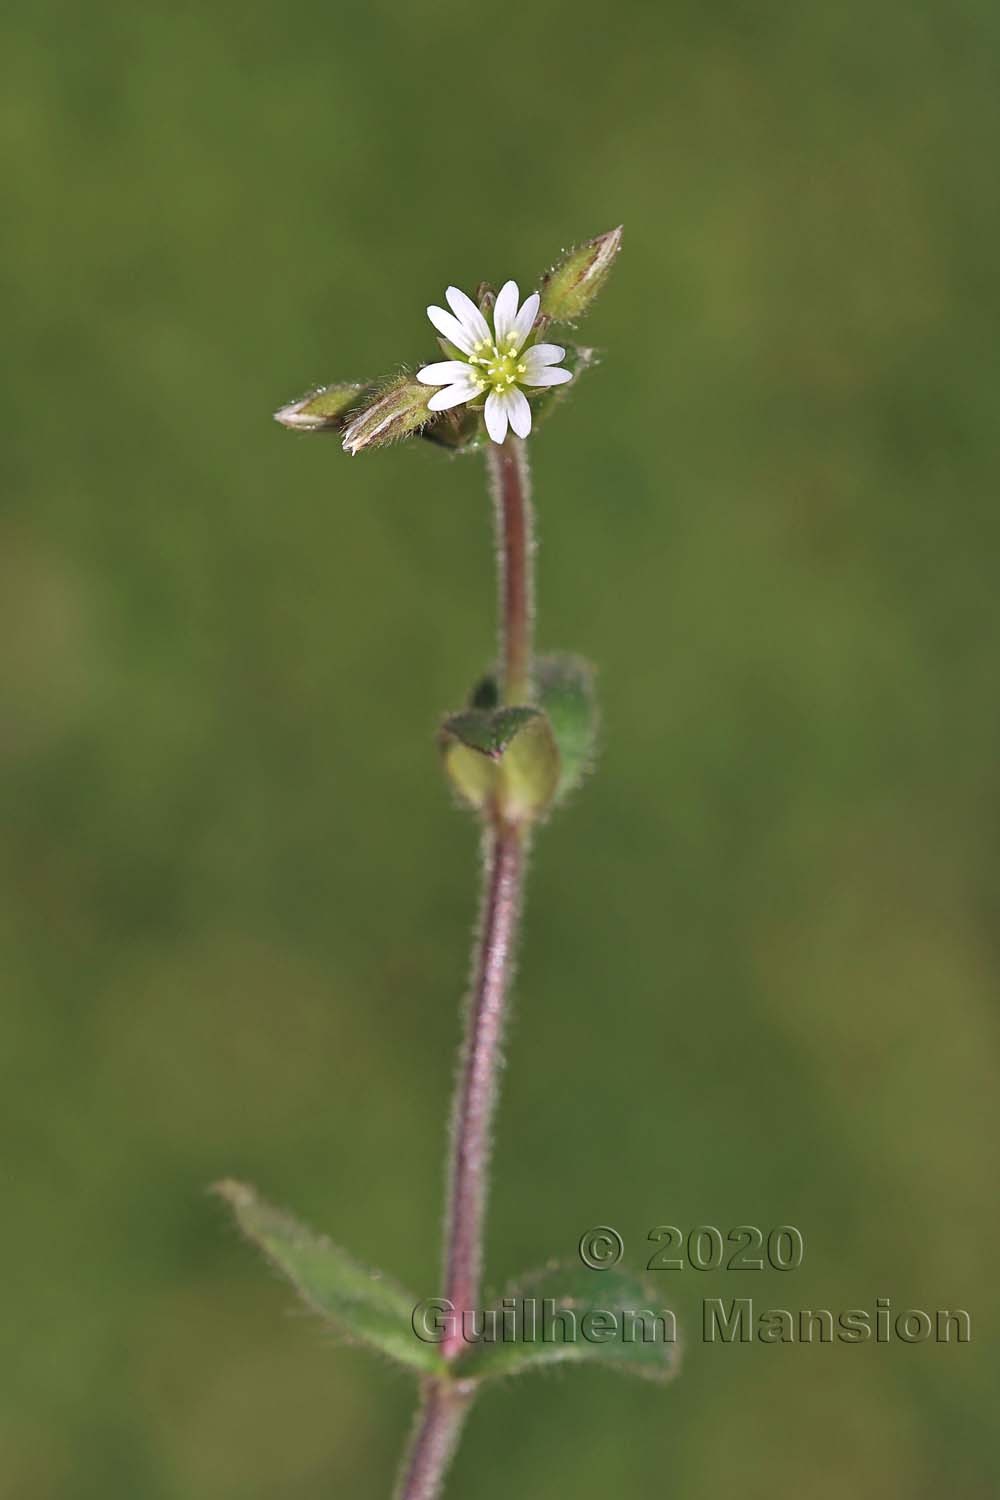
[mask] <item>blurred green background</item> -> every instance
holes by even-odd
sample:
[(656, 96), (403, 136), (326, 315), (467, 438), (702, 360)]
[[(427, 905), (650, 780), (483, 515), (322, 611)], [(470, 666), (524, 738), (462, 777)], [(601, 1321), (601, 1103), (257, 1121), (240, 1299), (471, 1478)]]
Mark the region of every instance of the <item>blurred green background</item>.
[[(498, 1140), (488, 1259), (492, 1282), (573, 1249), (591, 1223), (616, 1225), (638, 1266), (653, 1224), (798, 1224), (807, 1239), (804, 1267), (791, 1275), (660, 1273), (688, 1335), (684, 1375), (665, 1390), (586, 1370), (510, 1383), (475, 1409), (448, 1496), (901, 1497), (994, 1495), (998, 785), (997, 408), (997, 7), (989, 1), (559, 5), (164, 3), (43, 3), (3, 18), (4, 341), (0, 605), (3, 936), (0, 1494), (7, 1500), (251, 1500), (386, 1497), (413, 1406), (410, 1382), (301, 1317), (203, 1189), (221, 1174), (243, 1176), (424, 1296), (436, 1292), (443, 1136), (474, 906), (475, 830), (447, 804), (432, 737), (493, 651), (493, 562), (481, 465), (418, 444), (352, 461), (331, 440), (284, 433), (269, 414), (312, 383), (375, 375), (436, 352), (423, 310), (451, 282), (535, 278), (564, 245), (625, 221), (625, 252), (582, 336), (608, 354), (536, 441), (542, 644), (584, 651), (600, 665), (605, 728), (600, 772), (538, 842)], [(749, 1295), (761, 1306), (968, 1307), (974, 1342), (953, 1346), (706, 1347), (699, 1341), (701, 1297)]]

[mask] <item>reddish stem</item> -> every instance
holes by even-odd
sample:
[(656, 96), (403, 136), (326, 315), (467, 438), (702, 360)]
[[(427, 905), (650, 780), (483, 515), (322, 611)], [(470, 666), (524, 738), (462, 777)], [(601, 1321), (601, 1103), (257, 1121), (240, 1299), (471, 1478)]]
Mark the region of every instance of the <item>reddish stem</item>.
[[(479, 1311), (486, 1207), (507, 995), (513, 972), (520, 910), (527, 832), (493, 812), (484, 835), (484, 890), (459, 1078), (453, 1107), (444, 1256), (445, 1294), (455, 1316), (441, 1347), (445, 1359), (454, 1361), (465, 1348), (462, 1313)], [(527, 703), (531, 695), (533, 604), (532, 567), (533, 550), (529, 474), (524, 445), (511, 435), (502, 446), (490, 445), (488, 461), (494, 504), (499, 576), (499, 602), (503, 700), (510, 704)], [(397, 1494), (398, 1500), (434, 1500), (438, 1496), (475, 1388), (475, 1383), (446, 1375), (429, 1379)]]
[(396, 1491), (397, 1500), (435, 1500), (457, 1444), (473, 1392), (459, 1382), (430, 1379), (425, 1387), (423, 1404), (419, 1412)]
[(478, 1310), (483, 1256), (483, 1239), (492, 1139), (492, 1127), (497, 1100), (506, 997), (513, 969), (513, 952), (520, 909), (523, 845), (521, 829), (502, 823), (486, 832), (484, 898), (466, 1032), (452, 1125), (452, 1147), (445, 1257), (445, 1294), (456, 1316), (441, 1349), (447, 1359), (458, 1357), (465, 1346), (462, 1329), (462, 1313)]
[(499, 609), (504, 701), (511, 704), (528, 702), (531, 692), (533, 600), (533, 552), (530, 480), (525, 445), (518, 439), (510, 435), (503, 445), (490, 445), (488, 460), (494, 505), (498, 563)]

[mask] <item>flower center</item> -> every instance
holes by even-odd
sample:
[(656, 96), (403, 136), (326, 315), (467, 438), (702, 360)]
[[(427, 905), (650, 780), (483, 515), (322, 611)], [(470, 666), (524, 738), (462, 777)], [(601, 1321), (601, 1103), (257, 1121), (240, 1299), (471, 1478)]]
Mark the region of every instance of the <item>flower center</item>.
[(490, 385), (497, 394), (503, 394), (514, 388), (526, 372), (526, 366), (521, 362), (514, 350), (517, 335), (509, 335), (507, 353), (495, 343), (484, 342), (478, 345), (468, 360), (474, 368), (474, 373), (482, 389)]

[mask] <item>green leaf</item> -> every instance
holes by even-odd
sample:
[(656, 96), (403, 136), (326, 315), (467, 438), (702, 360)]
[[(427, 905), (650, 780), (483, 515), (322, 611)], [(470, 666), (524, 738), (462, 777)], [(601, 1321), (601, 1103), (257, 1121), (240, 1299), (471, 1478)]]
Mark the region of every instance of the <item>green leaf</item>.
[(509, 822), (528, 822), (542, 815), (551, 804), (559, 781), (560, 765), (558, 746), (544, 711), (528, 706), (504, 706), (500, 707), (472, 707), (450, 716), (442, 725), (441, 740), (446, 772), (462, 798), (480, 811), (493, 807)]
[(579, 785), (593, 763), (599, 722), (594, 687), (594, 669), (584, 658), (568, 654), (552, 654), (540, 658), (536, 666), (536, 683), (538, 695), (550, 722), (560, 755), (560, 774), (555, 799), (558, 804)]
[(421, 1341), (413, 1330), (412, 1315), (418, 1301), (380, 1273), (361, 1266), (330, 1241), (259, 1198), (253, 1187), (227, 1179), (215, 1185), (213, 1190), (230, 1205), (244, 1234), (262, 1251), (275, 1268), (287, 1278), (306, 1304), (334, 1325), (342, 1335), (381, 1351), (400, 1363), (419, 1372), (443, 1372), (444, 1364), (437, 1346)]
[(484, 1340), (472, 1346), (457, 1364), (456, 1373), (473, 1378), (498, 1378), (561, 1362), (593, 1363), (648, 1379), (664, 1381), (676, 1374), (680, 1358), (673, 1315), (639, 1278), (620, 1270), (596, 1271), (579, 1264), (547, 1267), (518, 1281), (485, 1319)]
[(529, 720), (539, 715), (539, 710), (532, 707), (502, 707), (491, 711), (473, 708), (449, 716), (443, 726), (444, 733), (458, 740), (467, 747), (495, 760), (500, 758), (510, 743)]

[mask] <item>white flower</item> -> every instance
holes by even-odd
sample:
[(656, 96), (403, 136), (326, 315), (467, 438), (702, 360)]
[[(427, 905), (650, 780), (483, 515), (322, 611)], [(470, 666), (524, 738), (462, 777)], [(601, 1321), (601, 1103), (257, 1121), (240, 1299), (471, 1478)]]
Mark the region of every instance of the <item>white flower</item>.
[(518, 437), (527, 437), (532, 425), (531, 408), (521, 386), (538, 389), (571, 381), (571, 371), (556, 367), (565, 356), (563, 347), (541, 342), (527, 347), (540, 304), (539, 294), (533, 292), (518, 310), (519, 290), (516, 283), (508, 280), (498, 294), (493, 311), (493, 330), (474, 301), (456, 287), (447, 288), (446, 297), (452, 312), (433, 305), (426, 310), (433, 326), (466, 357), (428, 365), (417, 371), (417, 379), (424, 384), (444, 387), (428, 400), (428, 409), (438, 412), (486, 396), (484, 417), (490, 437), (498, 444), (504, 442), (509, 424)]

